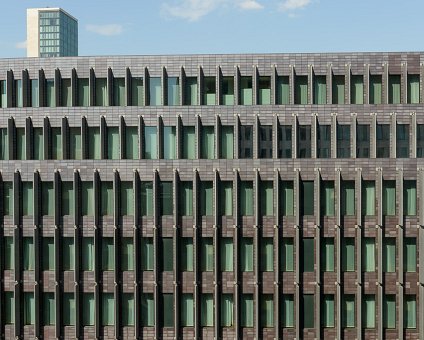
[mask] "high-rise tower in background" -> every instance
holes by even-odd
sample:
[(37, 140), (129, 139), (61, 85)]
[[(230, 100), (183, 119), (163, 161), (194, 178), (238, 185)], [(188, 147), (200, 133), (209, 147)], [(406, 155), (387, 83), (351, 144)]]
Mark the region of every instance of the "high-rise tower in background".
[(74, 56), (78, 56), (78, 20), (60, 8), (33, 8), (27, 10), (27, 57), (51, 57)]

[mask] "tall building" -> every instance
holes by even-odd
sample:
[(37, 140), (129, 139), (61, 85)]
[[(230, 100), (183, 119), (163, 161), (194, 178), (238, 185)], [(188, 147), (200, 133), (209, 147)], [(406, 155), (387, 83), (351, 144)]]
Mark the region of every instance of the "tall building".
[(78, 56), (78, 20), (60, 8), (32, 8), (27, 10), (27, 57), (53, 57)]
[(323, 54), (144, 56), (0, 60), (0, 224), (0, 290), (0, 329), (5, 338), (171, 338), (194, 339), (424, 339), (424, 204), (424, 108), (423, 103), (424, 53), (343, 53)]

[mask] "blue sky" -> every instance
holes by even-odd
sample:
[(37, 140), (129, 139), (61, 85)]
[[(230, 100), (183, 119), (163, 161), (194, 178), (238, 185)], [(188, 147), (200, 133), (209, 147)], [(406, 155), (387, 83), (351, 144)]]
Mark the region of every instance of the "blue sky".
[(26, 22), (26, 7), (61, 7), (79, 19), (79, 55), (114, 55), (218, 53), (320, 52), (347, 51), (419, 51), (423, 49), (420, 36), (423, 30), (422, 17), (424, 10), (424, 1), (419, 0), (217, 0), (12, 0), (1, 0), (0, 5), (1, 21), (0, 58), (25, 56)]

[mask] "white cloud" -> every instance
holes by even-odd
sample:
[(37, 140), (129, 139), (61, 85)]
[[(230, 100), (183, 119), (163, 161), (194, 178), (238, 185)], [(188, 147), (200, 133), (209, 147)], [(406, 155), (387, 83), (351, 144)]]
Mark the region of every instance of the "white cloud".
[(97, 34), (105, 36), (109, 36), (120, 35), (123, 31), (123, 26), (118, 24), (115, 24), (97, 25), (90, 24), (86, 26), (86, 30)]
[(263, 9), (264, 7), (263, 5), (258, 2), (254, 0), (244, 0), (240, 2), (239, 1), (238, 7), (244, 10), (256, 10)]
[(290, 11), (298, 9), (301, 9), (305, 7), (311, 3), (311, 0), (285, 0), (284, 2), (280, 4), (279, 8), (283, 11)]
[(15, 48), (20, 49), (26, 49), (27, 47), (27, 41), (25, 40), (26, 41), (18, 42), (15, 44)]

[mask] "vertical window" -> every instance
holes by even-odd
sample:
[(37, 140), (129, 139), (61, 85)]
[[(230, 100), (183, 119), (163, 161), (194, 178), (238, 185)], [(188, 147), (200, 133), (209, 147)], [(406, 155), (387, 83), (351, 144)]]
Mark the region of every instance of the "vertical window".
[(81, 133), (81, 129), (78, 127), (72, 127), (70, 128), (69, 129), (69, 146), (70, 159), (78, 159), (78, 160), (82, 159), (82, 146)]
[(200, 248), (201, 246), (200, 253), (201, 271), (212, 271), (214, 266), (214, 254), (213, 239), (208, 237), (201, 239)]
[(407, 124), (397, 124), (396, 127), (396, 157), (399, 158), (409, 158), (409, 125)]
[(35, 262), (35, 256), (33, 238), (31, 237), (23, 237), (22, 239), (23, 255), (23, 270), (34, 270)]
[(293, 238), (283, 238), (282, 241), (281, 253), (281, 257), (282, 271), (287, 272), (293, 271), (294, 269), (294, 242)]
[(382, 102), (382, 76), (380, 75), (370, 75), (369, 80), (369, 103), (372, 104), (381, 104)]
[(51, 159), (55, 159), (59, 160), (62, 159), (62, 139), (61, 128), (59, 127), (52, 127), (51, 130)]
[(239, 158), (243, 159), (246, 158), (252, 158), (253, 154), (253, 127), (248, 125), (240, 125), (239, 130)]
[(149, 105), (151, 106), (155, 106), (162, 105), (161, 81), (161, 77), (150, 77), (149, 80)]
[(179, 78), (177, 77), (168, 77), (167, 80), (167, 105), (170, 106), (180, 105), (180, 89)]
[(78, 92), (77, 93), (77, 105), (80, 106), (85, 106), (83, 107), (89, 106), (89, 80), (86, 78), (79, 78), (77, 81)]
[(134, 270), (134, 248), (133, 239), (130, 237), (123, 237), (121, 241), (121, 269), (124, 271), (130, 271)]
[(14, 324), (15, 322), (15, 317), (14, 319), (15, 313), (15, 304), (14, 293), (12, 292), (6, 291), (4, 297), (4, 315), (5, 319), (4, 320), (5, 324)]
[(339, 125), (338, 123), (337, 128), (337, 158), (350, 158), (351, 153), (350, 136), (350, 125)]
[(61, 241), (63, 242), (61, 242), (62, 262), (63, 270), (67, 271), (76, 269), (75, 268), (75, 249), (74, 238), (72, 237), (63, 237)]
[(100, 131), (99, 127), (89, 127), (88, 130), (88, 158), (91, 159), (100, 159), (101, 157), (100, 151), (101, 149)]
[(193, 271), (194, 265), (194, 260), (193, 243), (193, 239), (188, 237), (183, 237), (182, 239), (181, 237), (180, 250), (180, 266), (181, 266), (180, 270), (183, 271)]
[(96, 78), (95, 81), (95, 106), (107, 106), (107, 102), (108, 98), (107, 93), (107, 82), (106, 78)]
[(383, 301), (383, 327), (385, 328), (392, 329), (396, 328), (396, 295), (385, 295)]
[(121, 308), (122, 316), (122, 325), (125, 326), (134, 326), (135, 322), (134, 318), (135, 316), (135, 311), (134, 294), (128, 293), (124, 293), (123, 292), (121, 302), (122, 300), (122, 310)]
[(55, 88), (54, 79), (46, 79), (45, 83), (46, 89), (46, 106), (49, 107), (55, 107), (56, 105)]
[(333, 327), (335, 326), (334, 319), (334, 309), (335, 311), (334, 295), (325, 295), (323, 296), (322, 317), (322, 326), (325, 327)]
[(314, 318), (315, 310), (314, 295), (312, 294), (304, 294), (303, 297), (303, 327), (306, 328), (314, 328), (314, 322), (315, 316)]
[(125, 106), (126, 104), (126, 93), (125, 82), (125, 78), (114, 78), (113, 81), (113, 104), (116, 106)]
[(5, 216), (12, 215), (13, 211), (13, 183), (11, 182), (3, 182), (3, 212)]
[(84, 271), (93, 271), (94, 269), (94, 241), (93, 237), (84, 237), (82, 238), (81, 251), (81, 269)]
[(160, 214), (161, 216), (168, 215), (173, 215), (173, 183), (169, 181), (162, 181), (159, 186), (160, 192)]
[(314, 76), (314, 104), (326, 104), (327, 96), (326, 80), (326, 76), (324, 75), (320, 75), (318, 76)]
[(253, 182), (249, 181), (241, 181), (240, 186), (240, 214), (243, 216), (249, 216), (253, 215)]
[(240, 263), (241, 271), (244, 272), (249, 271), (253, 271), (253, 239), (251, 238), (243, 237), (241, 238), (240, 251)]
[(93, 216), (94, 210), (94, 192), (93, 183), (91, 182), (82, 182), (81, 185), (81, 212), (83, 216)]
[(102, 260), (102, 268), (100, 268), (104, 271), (113, 270), (115, 266), (114, 255), (114, 242), (112, 237), (102, 237), (101, 242), (102, 248), (102, 252), (101, 256)]
[(198, 87), (197, 86), (197, 77), (186, 77), (185, 80), (185, 88), (184, 104), (187, 105), (198, 105), (197, 94)]
[(261, 326), (264, 327), (273, 327), (274, 325), (274, 306), (273, 295), (269, 294), (264, 294), (263, 296), (262, 294), (261, 305)]
[(162, 295), (163, 303), (162, 305), (163, 309), (161, 314), (163, 318), (163, 327), (173, 327), (174, 323), (174, 302), (173, 295), (172, 293), (170, 294), (164, 294)]
[(42, 269), (45, 270), (54, 270), (55, 266), (55, 251), (54, 238), (52, 237), (43, 237), (42, 240), (43, 253), (42, 258)]
[(12, 236), (5, 236), (4, 239), (4, 269), (7, 270), (13, 270), (14, 268), (14, 258), (15, 260), (14, 251), (14, 241)]
[(334, 270), (334, 238), (331, 238), (327, 237), (323, 239), (321, 258), (322, 264), (322, 270), (328, 272), (333, 272)]
[(140, 106), (144, 105), (144, 91), (143, 78), (141, 77), (132, 77), (131, 80), (131, 105), (134, 106)]
[(390, 154), (390, 125), (388, 124), (377, 124), (376, 129), (376, 157), (379, 158), (388, 158)]
[(213, 214), (213, 182), (211, 181), (202, 181), (200, 184), (200, 211), (201, 215), (206, 216), (212, 216)]
[(113, 183), (111, 182), (101, 182), (101, 210), (101, 215), (113, 215), (114, 211), (114, 196)]
[(364, 87), (363, 76), (361, 75), (351, 75), (351, 104), (363, 104), (364, 102)]
[[(417, 158), (423, 158), (424, 156), (424, 124), (417, 124), (416, 127), (416, 141), (417, 147), (416, 154)], [(1, 128), (0, 131), (2, 130)]]
[(272, 152), (273, 147), (272, 142), (272, 126), (260, 126), (259, 129), (259, 136), (260, 134), (259, 143), (259, 158), (271, 158), (273, 157)]
[(222, 82), (222, 104), (225, 105), (234, 105), (234, 77), (230, 77), (226, 76), (228, 77), (223, 77)]
[(163, 271), (173, 271), (173, 239), (171, 238), (162, 238), (162, 266)]
[(259, 81), (258, 100), (258, 104), (261, 105), (269, 105), (271, 102), (271, 78), (269, 77), (259, 77)]
[(253, 98), (252, 81), (252, 77), (248, 76), (242, 76), (244, 77), (240, 77), (240, 105), (252, 105)]
[(62, 79), (61, 100), (61, 106), (67, 107), (71, 107), (72, 105), (71, 85), (71, 79)]
[(303, 272), (314, 272), (315, 257), (315, 253), (314, 248), (315, 248), (314, 239), (312, 238), (305, 238), (302, 240), (303, 256)]
[(75, 325), (76, 315), (76, 310), (74, 294), (72, 293), (63, 293), (62, 298), (63, 298), (62, 303), (62, 309), (63, 325), (66, 326)]
[(355, 182), (353, 181), (343, 181), (342, 184), (341, 200), (342, 210), (342, 214), (346, 216), (351, 216), (355, 215)]
[(216, 88), (215, 77), (205, 77), (204, 79), (203, 92), (203, 104), (206, 105), (216, 105)]
[(375, 299), (375, 295), (364, 295), (363, 300), (363, 327), (366, 328), (375, 328), (375, 318), (376, 312)]
[(125, 158), (128, 159), (138, 159), (139, 151), (138, 129), (137, 127), (127, 126), (125, 130)]
[(356, 327), (355, 326), (355, 295), (344, 295), (342, 301), (342, 321), (343, 327), (348, 328)]
[[(31, 91), (30, 89), (31, 101), (31, 107), (39, 107), (39, 83), (38, 79), (33, 79), (30, 81)], [(1, 88), (1, 83), (0, 86)]]
[(153, 242), (153, 238), (141, 238), (141, 246), (140, 244), (141, 252), (141, 270), (146, 271), (150, 271), (154, 269), (154, 253)]
[(273, 238), (269, 237), (265, 237), (267, 238), (262, 238), (261, 243), (260, 255), (261, 263), (261, 270), (270, 272), (274, 270), (274, 257), (273, 255), (274, 251)]
[(120, 157), (120, 143), (119, 128), (117, 127), (107, 127), (107, 158), (110, 159), (119, 159)]
[(395, 272), (396, 268), (396, 238), (392, 237), (390, 238), (384, 238), (383, 243), (383, 271), (386, 272)]
[(306, 76), (295, 76), (295, 94), (294, 92), (295, 100), (295, 104), (299, 104), (304, 105), (308, 104), (308, 77)]
[(364, 181), (362, 185), (363, 185), (362, 190), (362, 214), (366, 216), (371, 216), (375, 215), (375, 181)]
[(279, 126), (278, 141), (278, 157), (281, 158), (292, 158), (292, 129), (291, 125), (281, 125), (283, 126)]
[(33, 183), (31, 182), (22, 182), (22, 212), (23, 216), (32, 216), (33, 214)]
[(174, 126), (164, 126), (163, 129), (163, 158), (166, 159), (175, 159), (176, 157), (176, 127)]
[(122, 216), (133, 216), (134, 214), (134, 196), (133, 183), (129, 181), (124, 181), (120, 183), (120, 212)]
[(403, 200), (404, 214), (407, 216), (411, 216), (416, 215), (416, 206), (417, 198), (416, 185), (416, 181), (414, 180), (406, 180), (404, 181), (403, 190), (404, 190), (403, 195)]
[(185, 182), (180, 182), (179, 195), (179, 211), (180, 215), (185, 216), (192, 216), (193, 214), (193, 186), (192, 182), (188, 182), (184, 181)]
[[(141, 322), (143, 326), (154, 326), (154, 301), (153, 294), (148, 294), (144, 293), (146, 294), (141, 294)], [(173, 307), (172, 302), (171, 304), (171, 312)], [(172, 300), (172, 296), (171, 294), (171, 298)]]
[(225, 237), (221, 239), (221, 271), (225, 271), (230, 272), (228, 271), (233, 271), (233, 239), (231, 238)]
[(144, 144), (144, 158), (147, 159), (157, 159), (158, 157), (158, 147), (157, 134), (157, 130), (155, 126), (145, 126), (144, 129)]
[(25, 132), (25, 128), (16, 128), (15, 133), (16, 131), (16, 159), (21, 160), (25, 160), (26, 158), (26, 149)]
[(215, 157), (215, 150), (214, 131), (214, 127), (212, 126), (203, 126), (201, 130), (201, 158), (206, 159), (214, 159)]
[(241, 299), (241, 326), (244, 327), (253, 327), (254, 325), (254, 304), (253, 295), (251, 294), (242, 294)]
[(411, 104), (418, 104), (420, 101), (420, 76), (418, 75), (414, 75), (408, 74), (407, 79), (407, 102)]
[(351, 237), (345, 237), (347, 238), (343, 238), (342, 249), (342, 267), (343, 271), (345, 271), (350, 272), (355, 270), (355, 238)]
[(280, 204), (282, 205), (283, 215), (284, 216), (293, 216), (294, 212), (294, 196), (293, 181), (282, 181), (280, 190), (281, 196)]
[(335, 104), (344, 104), (345, 102), (345, 77), (342, 75), (333, 75), (332, 83), (332, 103)]
[[(33, 159), (38, 160), (42, 160), (44, 155), (44, 147), (43, 132), (43, 128), (39, 128), (35, 127), (33, 129), (33, 141), (32, 139), (33, 147)], [(71, 130), (72, 132), (72, 127)]]
[(222, 181), (219, 186), (219, 195), (220, 211), (220, 215), (223, 216), (232, 216), (233, 214), (233, 182), (229, 181)]
[(417, 311), (416, 310), (416, 296), (414, 295), (407, 295), (405, 296), (404, 305), (404, 327), (407, 328), (416, 328)]
[(416, 238), (410, 237), (405, 237), (404, 242), (404, 270), (407, 272), (416, 272), (417, 266), (417, 249)]
[(301, 184), (301, 208), (300, 206), (301, 211), (301, 215), (314, 215), (314, 182), (312, 181), (302, 181)]
[(285, 294), (282, 299), (282, 326), (285, 328), (289, 328), (294, 327), (294, 296), (290, 294), (287, 295)]
[(34, 293), (30, 292), (24, 292), (23, 295), (23, 302), (24, 308), (23, 315), (24, 321), (23, 319), (24, 325), (33, 325), (35, 321), (35, 306)]
[(262, 181), (260, 185), (260, 195), (261, 199), (260, 202), (261, 210), (261, 214), (264, 216), (272, 216), (274, 213), (273, 185), (273, 181)]
[(233, 126), (221, 126), (221, 139), (220, 152), (221, 158), (226, 159), (232, 159), (234, 155), (234, 137)]
[(42, 182), (42, 213), (43, 216), (53, 216), (54, 212), (55, 202), (55, 197), (54, 193), (53, 182)]
[(55, 323), (55, 304), (54, 293), (45, 293), (47, 292), (43, 293), (43, 324), (46, 325), (54, 325)]
[(224, 327), (232, 327), (233, 325), (233, 296), (230, 294), (222, 294), (221, 297), (221, 326)]
[(195, 148), (195, 127), (193, 126), (183, 126), (182, 133), (182, 155), (184, 159), (195, 159), (196, 155)]
[(334, 194), (334, 181), (322, 181), (321, 192), (321, 213), (325, 216), (334, 216), (335, 205)]
[(388, 103), (391, 104), (400, 104), (401, 102), (401, 76), (399, 75), (389, 75), (388, 94)]
[(278, 105), (286, 105), (290, 103), (290, 93), (289, 76), (278, 76), (276, 81), (277, 91), (277, 101), (276, 101)]
[(9, 148), (8, 137), (7, 128), (0, 128), (0, 159), (3, 160), (8, 160), (9, 158)]
[(102, 326), (114, 325), (114, 294), (112, 293), (102, 293), (102, 303), (101, 308), (102, 320), (101, 322)]
[(383, 215), (391, 216), (395, 215), (396, 211), (396, 182), (394, 181), (390, 181), (384, 180), (383, 183)]
[(362, 262), (363, 271), (368, 272), (374, 272), (375, 270), (375, 238), (364, 238), (363, 243), (363, 247), (362, 252), (363, 256), (362, 258), (363, 264)]
[(6, 108), (7, 106), (7, 91), (6, 80), (1, 80), (0, 83), (0, 103), (2, 108)]
[(141, 216), (153, 216), (153, 183), (150, 181), (144, 182), (144, 181), (140, 183), (140, 201), (141, 205), (140, 209), (141, 211)]
[(358, 124), (356, 128), (356, 138), (357, 148), (356, 152), (357, 158), (369, 158), (370, 156), (370, 129), (369, 125), (366, 125)]
[(181, 296), (181, 306), (180, 304), (181, 312), (181, 326), (186, 327), (190, 327), (194, 326), (194, 304), (193, 295), (191, 294), (187, 294), (183, 293)]
[(297, 158), (310, 158), (311, 156), (311, 126), (309, 125), (298, 125), (298, 153)]

